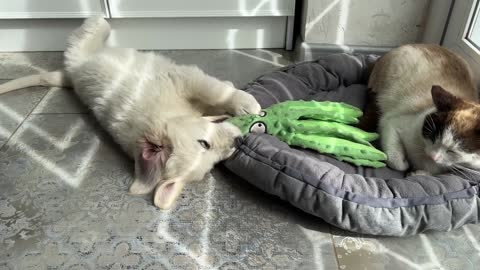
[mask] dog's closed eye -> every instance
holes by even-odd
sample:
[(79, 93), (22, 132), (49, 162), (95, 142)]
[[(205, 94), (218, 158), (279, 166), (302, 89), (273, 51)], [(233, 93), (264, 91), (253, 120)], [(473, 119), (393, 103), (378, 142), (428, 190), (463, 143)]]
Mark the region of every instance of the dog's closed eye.
[(209, 143), (205, 140), (199, 139), (201, 140), (197, 140), (197, 141), (201, 146), (207, 150), (209, 150), (211, 147)]

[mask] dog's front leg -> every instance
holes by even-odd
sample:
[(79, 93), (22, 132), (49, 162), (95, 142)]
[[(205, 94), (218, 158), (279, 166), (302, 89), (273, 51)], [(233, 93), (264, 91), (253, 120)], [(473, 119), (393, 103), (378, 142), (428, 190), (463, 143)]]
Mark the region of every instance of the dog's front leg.
[(185, 67), (189, 69), (185, 74), (187, 83), (186, 91), (189, 99), (199, 102), (209, 107), (215, 108), (215, 111), (222, 111), (233, 115), (254, 114), (260, 113), (261, 108), (259, 104), (252, 95), (240, 90), (236, 89), (231, 82), (225, 81), (221, 81), (213, 77), (206, 74), (196, 67)]

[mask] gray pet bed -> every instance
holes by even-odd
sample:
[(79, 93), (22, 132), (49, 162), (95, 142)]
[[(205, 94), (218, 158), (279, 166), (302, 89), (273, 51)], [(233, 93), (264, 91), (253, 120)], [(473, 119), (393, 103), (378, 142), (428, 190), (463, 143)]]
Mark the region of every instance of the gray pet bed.
[[(234, 173), (265, 192), (275, 195), (308, 213), (312, 214), (337, 227), (354, 232), (377, 235), (403, 236), (415, 234), (429, 230), (446, 231), (454, 229), (468, 223), (477, 223), (479, 219), (478, 176), (472, 175), (467, 178), (451, 174), (436, 176), (415, 176), (405, 177), (405, 173), (392, 170), (387, 168), (377, 169), (354, 166), (312, 151), (290, 147), (276, 138), (266, 134), (249, 134), (232, 157), (224, 162), (225, 166)], [(287, 100), (319, 100), (342, 101), (364, 109), (366, 100), (369, 69), (378, 57), (371, 55), (359, 55), (335, 54), (323, 57), (316, 61), (296, 64), (262, 76), (246, 86), (245, 91), (254, 95), (263, 107)]]

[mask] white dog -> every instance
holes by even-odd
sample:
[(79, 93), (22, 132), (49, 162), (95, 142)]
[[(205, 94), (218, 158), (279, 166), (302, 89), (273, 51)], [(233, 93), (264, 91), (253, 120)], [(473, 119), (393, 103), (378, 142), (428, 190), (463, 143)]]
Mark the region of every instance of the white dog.
[(58, 71), (30, 76), (10, 81), (0, 86), (0, 94), (16, 89), (36, 85), (72, 87), (84, 103), (91, 109), (102, 126), (112, 135), (114, 139), (135, 161), (135, 179), (130, 188), (132, 194), (145, 194), (154, 190), (154, 204), (163, 209), (170, 208), (188, 181), (200, 180), (211, 170), (215, 163), (227, 158), (233, 153), (235, 141), (241, 135), (239, 129), (226, 122), (220, 123), (216, 120), (225, 119), (225, 114), (237, 115), (260, 112), (260, 106), (253, 96), (237, 89), (229, 82), (224, 82), (207, 75), (195, 66), (177, 65), (167, 58), (151, 53), (140, 53), (133, 49), (113, 48), (105, 48), (104, 44), (110, 32), (110, 26), (102, 17), (88, 18), (70, 37), (65, 54), (65, 71)]

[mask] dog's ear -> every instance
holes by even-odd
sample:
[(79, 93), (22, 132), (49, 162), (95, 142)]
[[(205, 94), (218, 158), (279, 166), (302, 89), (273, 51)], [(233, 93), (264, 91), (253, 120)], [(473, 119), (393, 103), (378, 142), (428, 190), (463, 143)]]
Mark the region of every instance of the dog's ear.
[(169, 157), (172, 151), (171, 146), (169, 145), (159, 143), (155, 143), (148, 139), (144, 138), (137, 142), (137, 147), (135, 157), (135, 179), (133, 183), (130, 187), (130, 192), (133, 194), (145, 194), (152, 191), (160, 180), (161, 180), (162, 172)]
[(170, 209), (182, 191), (185, 184), (183, 178), (174, 178), (163, 182), (159, 184), (155, 190), (154, 195), (154, 205), (162, 209)]
[(231, 116), (224, 114), (225, 115), (208, 116), (203, 116), (203, 118), (210, 122), (219, 123), (224, 121), (230, 118), (231, 118)]

